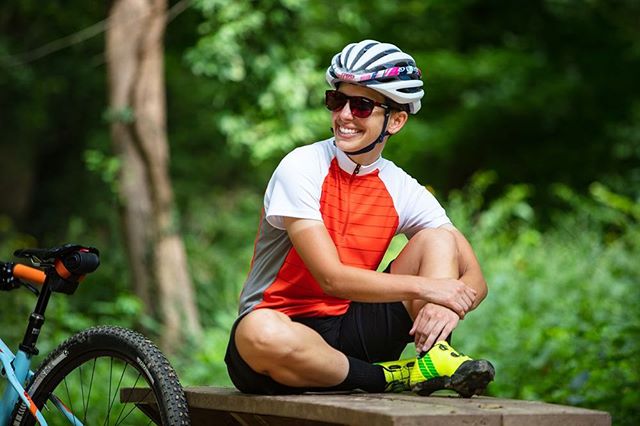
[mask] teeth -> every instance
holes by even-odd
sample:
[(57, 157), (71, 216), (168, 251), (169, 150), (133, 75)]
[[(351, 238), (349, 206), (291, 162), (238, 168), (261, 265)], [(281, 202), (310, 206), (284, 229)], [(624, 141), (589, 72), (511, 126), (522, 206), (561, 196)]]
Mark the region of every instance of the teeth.
[(339, 127), (339, 131), (344, 134), (354, 134), (359, 133), (359, 131), (355, 129), (345, 128), (343, 127)]

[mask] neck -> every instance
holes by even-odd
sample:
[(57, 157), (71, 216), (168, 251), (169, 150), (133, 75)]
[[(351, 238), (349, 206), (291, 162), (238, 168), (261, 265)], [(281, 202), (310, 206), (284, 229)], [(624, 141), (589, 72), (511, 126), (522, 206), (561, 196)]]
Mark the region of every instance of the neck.
[(375, 148), (369, 152), (361, 154), (355, 155), (348, 155), (349, 158), (355, 163), (363, 166), (367, 166), (373, 163), (379, 159), (381, 155), (383, 149), (386, 143), (386, 140), (381, 143), (377, 144)]

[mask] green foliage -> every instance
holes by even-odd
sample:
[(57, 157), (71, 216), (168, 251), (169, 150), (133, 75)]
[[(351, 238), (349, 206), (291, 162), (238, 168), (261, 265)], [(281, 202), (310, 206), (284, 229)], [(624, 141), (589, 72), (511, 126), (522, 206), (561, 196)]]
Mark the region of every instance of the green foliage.
[[(348, 42), (369, 38), (391, 41), (415, 56), (424, 73), (426, 94), (422, 109), (388, 145), (384, 154), (438, 192), (455, 224), (469, 236), (482, 262), (490, 287), (489, 297), (461, 326), (455, 337), (463, 351), (495, 361), (499, 376), (490, 391), (497, 396), (541, 399), (610, 410), (616, 423), (629, 424), (638, 416), (638, 285), (640, 174), (640, 104), (634, 94), (639, 93), (640, 53), (639, 2), (632, 0), (583, 2), (551, 0), (521, 2), (408, 0), (402, 1), (199, 0), (168, 25), (165, 52), (171, 169), (192, 274), (205, 329), (204, 338), (172, 359), (187, 384), (229, 384), (221, 358), (251, 256), (264, 185), (279, 158), (293, 146), (328, 137), (329, 116), (321, 104), (325, 69), (334, 53)], [(101, 269), (87, 280), (73, 297), (53, 297), (40, 346), (43, 354), (67, 336), (88, 324), (108, 323), (143, 328), (152, 336), (158, 329), (133, 296), (120, 229), (115, 181), (120, 164), (113, 156), (108, 133), (109, 122), (133, 120), (129, 110), (108, 111), (102, 38), (97, 37), (36, 60), (41, 46), (105, 19), (102, 3), (72, 1), (66, 3), (5, 0), (0, 7), (0, 185), (5, 195), (0, 201), (0, 259), (10, 260), (14, 248), (77, 241), (98, 246), (103, 253)], [(2, 293), (1, 336), (15, 347), (35, 300), (25, 291)], [(396, 239), (385, 263), (402, 247), (403, 239)]]
[(240, 291), (250, 263), (255, 235), (260, 215), (260, 199), (258, 195), (244, 190), (239, 190), (232, 193), (206, 193), (196, 199), (191, 199), (185, 210), (185, 242), (193, 281), (197, 289), (198, 297), (197, 301), (205, 331), (199, 342), (191, 342), (180, 355), (173, 359), (184, 383), (196, 385), (214, 385), (232, 386), (226, 372), (226, 367), (223, 361), (231, 325), (236, 316)]
[[(247, 0), (233, 2), (211, 1), (196, 1), (195, 5), (207, 19), (199, 28), (202, 37), (197, 44), (186, 56), (195, 74), (209, 76), (226, 90), (220, 90), (214, 95), (213, 104), (221, 108), (217, 120), (217, 126), (226, 137), (231, 149), (237, 152), (249, 152), (254, 161), (259, 161), (315, 139), (324, 125), (326, 116), (318, 106), (324, 86), (322, 68), (308, 46), (301, 42), (295, 29), (302, 23), (297, 21), (306, 9), (307, 1), (274, 1), (264, 2), (259, 5)], [(269, 31), (270, 37), (264, 37), (264, 31)]]
[(204, 334), (199, 342), (193, 342), (187, 352), (186, 346), (183, 353), (171, 359), (175, 369), (179, 372), (181, 383), (195, 386), (199, 385), (208, 386), (214, 385), (219, 386), (234, 387), (228, 375), (224, 359), (229, 338), (231, 326), (236, 315), (228, 309), (217, 311), (208, 310), (203, 312), (212, 312), (208, 319), (209, 322), (215, 321), (215, 326), (205, 328)]
[(186, 56), (195, 74), (207, 76), (221, 88), (213, 97), (214, 108), (218, 107), (216, 126), (238, 153), (247, 152), (254, 161), (279, 157), (291, 147), (327, 137), (327, 116), (320, 107), (323, 85), (322, 74), (334, 53), (348, 42), (370, 38), (393, 42), (412, 53), (423, 68), (426, 92), (422, 112), (411, 120), (406, 130), (391, 140), (386, 152), (419, 179), (446, 190), (462, 186), (477, 169), (497, 170), (503, 184), (513, 182), (534, 182), (542, 189), (531, 194), (536, 203), (550, 203), (545, 188), (559, 181), (584, 190), (594, 179), (618, 180), (617, 190), (623, 185), (631, 158), (637, 161), (636, 142), (626, 136), (637, 128), (637, 111), (631, 93), (637, 92), (640, 63), (638, 28), (628, 17), (637, 16), (638, 4), (632, 1), (576, 3), (538, 0), (519, 5), (483, 1), (439, 2), (412, 1), (372, 3), (368, 1), (337, 2), (283, 1), (243, 2), (201, 1), (194, 3), (205, 19), (199, 27), (201, 38)]
[[(613, 414), (615, 424), (633, 424), (639, 415), (637, 387), (640, 382), (640, 375), (634, 360), (640, 356), (640, 288), (636, 285), (640, 271), (640, 224), (626, 203), (599, 202), (578, 196), (565, 187), (558, 189), (571, 209), (556, 216), (553, 228), (542, 231), (537, 229), (531, 207), (527, 203), (527, 187), (513, 187), (497, 200), (485, 206), (478, 203), (487, 175), (481, 175), (468, 190), (470, 203), (461, 202), (465, 192), (453, 194), (448, 205), (452, 217), (472, 217), (471, 221), (461, 222), (477, 253), (489, 285), (489, 297), (454, 333), (456, 345), (476, 357), (485, 357), (495, 362), (497, 377), (490, 390), (493, 395), (512, 398), (535, 399), (607, 410)], [(595, 183), (594, 198), (600, 202), (604, 188)], [(608, 191), (604, 201), (621, 197)]]
[(105, 153), (96, 149), (86, 149), (84, 158), (86, 166), (89, 171), (98, 174), (104, 183), (110, 186), (112, 193), (117, 195), (117, 179), (120, 168), (120, 159), (114, 156), (105, 155)]
[(225, 318), (235, 315), (241, 286), (247, 274), (251, 259), (256, 232), (260, 217), (261, 199), (254, 193), (243, 190), (227, 193), (206, 193), (197, 198), (192, 199), (186, 207), (184, 236), (193, 280), (198, 289), (198, 302), (204, 326), (214, 326), (219, 324), (220, 315)]

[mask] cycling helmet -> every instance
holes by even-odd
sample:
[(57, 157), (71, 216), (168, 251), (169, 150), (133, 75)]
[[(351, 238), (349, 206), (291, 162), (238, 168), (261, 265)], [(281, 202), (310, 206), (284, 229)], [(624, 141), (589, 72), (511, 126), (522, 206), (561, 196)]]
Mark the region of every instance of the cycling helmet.
[(406, 107), (409, 113), (416, 114), (421, 107), (421, 99), (424, 94), (421, 72), (417, 67), (413, 58), (392, 44), (379, 42), (374, 40), (365, 40), (358, 43), (352, 43), (348, 45), (339, 53), (334, 56), (326, 74), (326, 80), (334, 90), (340, 82), (346, 82), (366, 86), (382, 94), (389, 99), (396, 103)]

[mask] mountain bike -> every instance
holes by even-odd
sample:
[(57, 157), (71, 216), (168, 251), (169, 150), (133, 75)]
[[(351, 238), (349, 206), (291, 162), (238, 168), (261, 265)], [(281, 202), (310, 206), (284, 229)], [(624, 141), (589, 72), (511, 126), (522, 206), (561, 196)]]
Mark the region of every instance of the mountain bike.
[[(31, 358), (38, 354), (36, 343), (45, 320), (45, 311), (52, 293), (73, 294), (84, 277), (98, 268), (100, 261), (97, 248), (69, 244), (47, 249), (22, 249), (15, 251), (14, 256), (30, 260), (33, 266), (11, 262), (0, 262), (0, 290), (27, 288), (37, 295), (37, 302), (29, 318), (24, 337), (15, 355), (0, 338), (1, 382), (8, 382), (0, 402), (0, 426), (34, 425), (37, 421), (40, 425), (149, 424), (153, 422), (163, 425), (190, 425), (185, 395), (175, 372), (159, 349), (149, 340), (135, 331), (115, 326), (101, 326), (89, 328), (74, 335), (62, 343), (45, 358), (35, 373), (30, 371)], [(142, 390), (148, 393), (143, 404), (126, 404), (128, 393)]]

